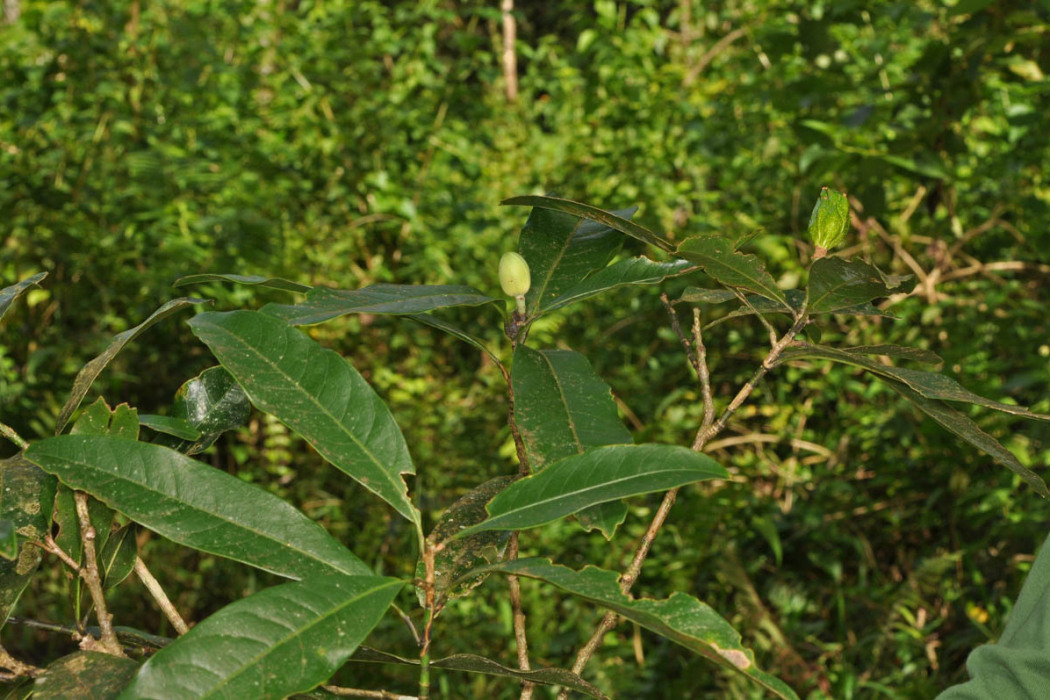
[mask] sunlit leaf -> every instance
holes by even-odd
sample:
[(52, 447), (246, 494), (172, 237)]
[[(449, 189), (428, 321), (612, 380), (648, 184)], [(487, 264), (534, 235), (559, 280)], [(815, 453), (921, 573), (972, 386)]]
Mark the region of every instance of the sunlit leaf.
[(677, 255), (701, 266), (707, 274), (725, 286), (746, 289), (778, 302), (788, 308), (788, 303), (783, 292), (756, 256), (736, 252), (731, 241), (721, 237), (700, 237), (685, 240), (678, 248)]
[(553, 210), (592, 220), (607, 227), (671, 253), (675, 246), (661, 236), (623, 217), (617, 212), (609, 212), (590, 205), (566, 199), (548, 196), (525, 195), (513, 197), (502, 201), (501, 205), (520, 205)]
[(836, 312), (879, 298), (910, 291), (915, 285), (913, 277), (887, 276), (873, 266), (861, 261), (849, 261), (836, 257), (827, 257), (815, 261), (811, 267), (807, 295), (807, 309), (813, 314)]
[(685, 260), (673, 260), (665, 262), (656, 262), (642, 256), (619, 261), (590, 275), (584, 280), (543, 305), (539, 311), (548, 312), (621, 286), (657, 284), (668, 278), (680, 275), (695, 269), (695, 265)]
[(0, 290), (0, 320), (2, 320), (7, 311), (15, 300), (29, 290), (30, 287), (37, 285), (47, 276), (48, 272), (42, 272), (31, 276), (13, 285), (8, 286)]
[(183, 384), (174, 395), (173, 417), (185, 420), (200, 434), (190, 443), (176, 441), (168, 446), (174, 447), (190, 455), (198, 453), (210, 446), (223, 433), (238, 428), (246, 422), (250, 413), (251, 405), (243, 390), (230, 373), (221, 367), (211, 367)]

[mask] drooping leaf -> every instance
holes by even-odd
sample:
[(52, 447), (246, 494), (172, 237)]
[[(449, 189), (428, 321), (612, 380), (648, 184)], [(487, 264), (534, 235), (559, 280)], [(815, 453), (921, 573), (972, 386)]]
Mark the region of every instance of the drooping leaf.
[(18, 541), (14, 559), (0, 558), (0, 628), (2, 628), (41, 560), (41, 551), (39, 547), (28, 545), (26, 541), (42, 541), (49, 532), (56, 485), (55, 479), (19, 455), (0, 461), (0, 520), (11, 522)]
[(943, 364), (943, 359), (935, 353), (919, 348), (891, 345), (874, 345), (870, 346), (850, 346), (847, 351), (854, 354), (879, 355), (909, 360), (926, 364)]
[(266, 314), (281, 319), (292, 325), (308, 325), (321, 323), (343, 315), (358, 313), (403, 315), (416, 314), (454, 306), (476, 306), (500, 301), (468, 286), (454, 285), (420, 285), (375, 284), (356, 290), (345, 290), (322, 287), (316, 287), (310, 290), (303, 301), (294, 305), (267, 304), (260, 310)]
[(1035, 413), (1025, 407), (998, 402), (975, 394), (964, 388), (953, 378), (935, 372), (883, 365), (863, 355), (841, 349), (806, 344), (801, 346), (789, 348), (782, 353), (780, 361), (786, 361), (803, 357), (815, 357), (850, 364), (864, 369), (874, 374), (901, 382), (919, 394), (930, 399), (968, 403), (1035, 420), (1050, 421), (1050, 415)]
[(150, 658), (121, 695), (119, 699), (197, 700), (207, 698), (250, 698), (254, 700), (278, 700), (298, 692), (305, 692), (328, 679), (351, 655), (385, 613), (404, 583), (396, 579), (371, 576), (327, 575), (272, 587), (223, 608)]
[[(700, 303), (719, 304), (739, 298), (732, 291), (725, 289), (713, 289), (694, 287), (687, 287), (676, 301), (688, 303)], [(779, 303), (776, 307), (780, 308)]]
[(190, 423), (184, 419), (175, 417), (149, 414), (139, 414), (139, 424), (157, 432), (172, 436), (187, 441), (195, 441), (201, 437), (200, 432)]
[[(480, 561), (491, 562), (502, 552), (508, 538), (507, 533), (488, 531), (451, 541), (447, 541), (461, 529), (482, 522), (488, 515), (485, 507), (490, 500), (518, 478), (517, 476), (500, 476), (485, 482), (472, 490), (452, 504), (442, 515), (430, 536), (431, 541), (447, 543), (435, 556), (435, 590), (437, 594), (437, 607), (442, 608), (448, 598), (462, 597), (483, 581), (480, 577), (454, 587), (450, 584), (467, 571), (477, 566)], [(425, 569), (421, 560), (417, 565), (416, 578), (422, 580), (425, 575)], [(424, 592), (420, 587), (417, 591), (420, 601), (424, 606)]]
[(325, 459), (392, 506), (407, 519), (418, 523), (419, 514), (409, 498), (402, 474), (416, 473), (405, 440), (387, 406), (348, 361), (333, 351), (324, 348), (301, 332), (274, 317), (253, 310), (220, 313), (208, 312), (195, 317), (189, 322), (195, 334), (206, 343), (221, 363), (238, 381), (254, 405), (275, 416), (303, 437)]
[(409, 314), (407, 318), (422, 324), (442, 331), (477, 348), (490, 357), (495, 363), (499, 363), (500, 359), (488, 346), (484, 340), (444, 320), (430, 314)]
[(47, 276), (48, 272), (40, 272), (25, 279), (13, 285), (8, 286), (0, 290), (0, 319), (1, 321), (14, 301), (23, 294), (31, 287), (37, 285)]
[[(527, 671), (510, 668), (490, 659), (472, 654), (457, 654), (446, 658), (430, 661), (430, 667), (440, 669), (497, 676), (532, 682), (538, 684), (563, 686), (592, 697), (603, 700), (607, 698), (600, 690), (569, 670), (557, 668), (549, 668)], [(354, 662), (417, 666), (420, 662), (416, 659), (409, 659), (366, 647), (360, 647), (350, 661)]]
[(887, 276), (873, 266), (861, 261), (853, 260), (849, 261), (836, 257), (827, 257), (815, 261), (811, 267), (807, 293), (807, 309), (813, 314), (834, 312), (895, 294), (909, 292), (915, 285), (914, 279), (910, 277)]
[(277, 496), (163, 446), (104, 436), (80, 436), (68, 435), (32, 443), (25, 457), (71, 487), (87, 492), (141, 524), (178, 543), (293, 578), (336, 572), (362, 576), (371, 573), (365, 564), (308, 517)]
[(673, 641), (725, 668), (738, 672), (779, 697), (792, 700), (797, 700), (797, 696), (784, 682), (756, 668), (754, 653), (742, 644), (740, 635), (725, 619), (704, 603), (686, 594), (677, 592), (667, 599), (657, 600), (648, 599), (634, 600), (621, 592), (617, 573), (589, 566), (580, 571), (553, 564), (547, 559), (529, 558), (482, 567), (474, 573), (495, 571), (545, 581), (569, 593), (614, 611), (639, 625)]
[(126, 685), (140, 665), (131, 659), (98, 652), (78, 651), (53, 662), (34, 683), (33, 698), (48, 700), (68, 700), (73, 697), (79, 700), (110, 700)]
[[(520, 344), (516, 350), (511, 374), (515, 397), (515, 419), (521, 431), (532, 472), (540, 472), (548, 465), (571, 455), (580, 454), (593, 447), (616, 444), (632, 444), (632, 436), (620, 420), (609, 386), (596, 374), (585, 356), (569, 350), (553, 350), (537, 351)], [(598, 527), (609, 539), (626, 516), (626, 507), (621, 501), (610, 501), (578, 513), (577, 517), (587, 530)]]
[(187, 421), (200, 435), (191, 443), (179, 442), (167, 445), (191, 455), (205, 450), (223, 433), (238, 428), (246, 422), (250, 413), (251, 405), (243, 390), (230, 373), (217, 366), (206, 369), (197, 376), (185, 382), (175, 394), (173, 416)]
[[(520, 234), (518, 251), (527, 262), (531, 271), (531, 287), (525, 298), (528, 314), (534, 315), (549, 302), (580, 283), (589, 275), (606, 267), (623, 244), (623, 238), (615, 230), (601, 224), (558, 211), (542, 208), (534, 208)], [(633, 209), (621, 213), (631, 216)]]
[(115, 587), (125, 580), (133, 571), (138, 552), (136, 537), (136, 527), (132, 524), (127, 524), (111, 534), (98, 556), (99, 565), (103, 574), (103, 583), (107, 589)]
[(530, 528), (545, 524), (595, 505), (628, 497), (665, 490), (709, 479), (727, 478), (728, 473), (710, 457), (679, 446), (652, 444), (639, 445), (616, 445), (594, 448), (582, 454), (569, 456), (549, 466), (541, 472), (524, 478), (511, 485), (493, 499), (487, 507), (490, 517), (480, 524), (460, 530), (459, 537), (489, 530), (509, 530)]
[(175, 288), (210, 282), (229, 282), (249, 286), (256, 286), (297, 293), (305, 293), (311, 290), (311, 286), (280, 278), (273, 278), (256, 275), (221, 274), (204, 273), (180, 277), (171, 285)]
[(590, 275), (581, 282), (565, 291), (557, 297), (542, 305), (539, 312), (549, 312), (576, 302), (602, 293), (620, 286), (657, 284), (668, 278), (684, 274), (696, 268), (693, 264), (684, 260), (673, 260), (665, 262), (657, 262), (642, 256), (619, 261)]
[(700, 237), (685, 240), (678, 248), (677, 255), (701, 266), (707, 274), (725, 286), (746, 289), (778, 302), (787, 307), (788, 303), (783, 292), (756, 256), (736, 252), (728, 239), (721, 237)]
[(73, 413), (78, 407), (99, 374), (127, 344), (139, 336), (152, 325), (189, 306), (202, 303), (211, 303), (207, 300), (192, 298), (179, 298), (165, 303), (143, 322), (136, 326), (114, 336), (107, 348), (83, 367), (75, 378), (71, 394), (58, 417), (56, 427), (56, 434), (61, 434)]
[(661, 236), (623, 217), (620, 212), (610, 212), (582, 203), (566, 199), (548, 196), (525, 195), (513, 197), (502, 201), (500, 205), (521, 205), (563, 212), (578, 217), (585, 218), (671, 253), (675, 246)]

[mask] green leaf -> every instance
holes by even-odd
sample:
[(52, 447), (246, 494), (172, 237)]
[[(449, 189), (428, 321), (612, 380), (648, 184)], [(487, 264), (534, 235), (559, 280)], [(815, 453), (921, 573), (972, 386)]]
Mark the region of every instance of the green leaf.
[(219, 274), (204, 273), (180, 277), (171, 285), (175, 288), (210, 282), (231, 282), (242, 285), (251, 286), (256, 286), (297, 293), (307, 293), (314, 287), (280, 278), (271, 278), (255, 275)]
[[(557, 668), (549, 668), (527, 671), (522, 671), (504, 666), (490, 659), (472, 654), (458, 654), (430, 662), (430, 667), (447, 670), (490, 675), (528, 681), (539, 684), (563, 686), (589, 696), (603, 700), (607, 698), (600, 690), (569, 670)], [(415, 659), (408, 659), (392, 654), (365, 647), (361, 647), (350, 661), (364, 663), (380, 663), (398, 665), (419, 666), (419, 661)]]
[(136, 537), (136, 527), (132, 524), (128, 524), (111, 534), (101, 551), (98, 558), (103, 574), (103, 582), (107, 589), (115, 587), (125, 580), (133, 571), (138, 552)]
[(308, 517), (275, 495), (163, 446), (104, 436), (80, 436), (68, 435), (36, 442), (26, 451), (26, 458), (72, 487), (87, 492), (141, 524), (178, 543), (293, 578), (336, 571), (354, 575), (369, 575), (368, 567)]
[(194, 441), (201, 437), (200, 432), (190, 423), (183, 419), (174, 417), (149, 414), (139, 414), (139, 424), (157, 432), (173, 436), (185, 441)]
[(17, 283), (6, 287), (0, 290), (0, 319), (1, 321), (14, 301), (23, 294), (31, 287), (37, 285), (47, 276), (48, 272), (42, 272), (36, 274)]
[(621, 286), (657, 284), (668, 278), (687, 273), (695, 269), (693, 264), (684, 260), (673, 260), (665, 262), (656, 262), (642, 256), (619, 261), (590, 275), (584, 280), (543, 305), (539, 312), (548, 312)]
[(943, 364), (943, 359), (933, 352), (919, 348), (891, 345), (873, 345), (871, 346), (851, 346), (845, 350), (854, 354), (879, 355), (904, 359), (927, 364)]
[(196, 377), (185, 382), (175, 394), (173, 416), (187, 421), (200, 435), (192, 444), (179, 443), (178, 448), (187, 454), (196, 454), (208, 448), (222, 433), (238, 428), (246, 422), (252, 406), (243, 390), (230, 373), (221, 367), (216, 366), (205, 370)]
[(724, 237), (700, 237), (685, 240), (678, 248), (677, 255), (701, 266), (707, 274), (724, 286), (746, 289), (778, 302), (789, 308), (784, 293), (756, 256), (744, 254), (735, 251), (731, 242)]
[(49, 532), (56, 487), (56, 480), (32, 464), (20, 454), (0, 461), (0, 519), (11, 523), (20, 543), (13, 558), (0, 558), (0, 627), (3, 626), (41, 560), (41, 551), (39, 547), (28, 545), (27, 541), (42, 541)]
[(728, 473), (709, 457), (683, 447), (657, 444), (615, 445), (591, 449), (586, 453), (570, 456), (549, 466), (543, 471), (517, 481), (494, 498), (488, 505), (489, 519), (477, 525), (461, 530), (457, 538), (487, 530), (512, 530), (530, 528), (548, 523), (594, 505), (633, 496), (665, 490), (709, 479), (728, 478)]
[(292, 305), (267, 304), (260, 311), (293, 325), (308, 325), (321, 323), (343, 315), (358, 313), (403, 315), (416, 314), (442, 308), (458, 306), (476, 306), (501, 301), (484, 294), (472, 287), (457, 285), (417, 285), (376, 284), (357, 290), (344, 290), (321, 287), (312, 288), (301, 303)]
[(0, 519), (0, 557), (9, 561), (15, 561), (18, 557), (19, 552), (17, 536), (14, 521), (7, 519)]
[(915, 285), (911, 277), (898, 277), (885, 275), (875, 267), (861, 261), (847, 261), (837, 257), (827, 257), (815, 261), (811, 266), (807, 295), (807, 308), (811, 314), (837, 312), (879, 298), (899, 293), (908, 293)]
[[(482, 561), (493, 562), (502, 552), (508, 538), (507, 533), (488, 531), (451, 541), (447, 541), (461, 529), (484, 521), (488, 514), (485, 507), (492, 498), (516, 480), (518, 476), (499, 476), (483, 483), (453, 503), (442, 515), (430, 536), (431, 541), (447, 543), (435, 556), (435, 590), (438, 596), (437, 608), (443, 607), (448, 598), (462, 597), (482, 582), (481, 578), (453, 587), (452, 582)], [(424, 565), (421, 559), (416, 567), (416, 578), (421, 581), (425, 575)], [(416, 589), (422, 607), (425, 603), (423, 588)]]
[[(732, 291), (725, 289), (712, 289), (693, 287), (687, 287), (675, 302), (720, 304), (729, 301), (739, 299)], [(777, 308), (782, 308), (778, 304)]]
[[(521, 431), (532, 472), (538, 473), (548, 465), (570, 455), (580, 454), (593, 447), (616, 444), (632, 444), (632, 437), (620, 419), (609, 387), (594, 371), (586, 357), (573, 351), (561, 350), (537, 351), (520, 344), (516, 350), (511, 374), (515, 397), (515, 419)], [(578, 518), (587, 531), (598, 527), (609, 539), (626, 516), (626, 506), (620, 502), (610, 502), (579, 513)]]
[(207, 300), (192, 298), (179, 298), (166, 303), (140, 324), (114, 336), (105, 350), (82, 368), (75, 379), (70, 397), (59, 414), (56, 426), (56, 434), (61, 434), (73, 413), (78, 407), (94, 381), (101, 372), (126, 345), (140, 335), (152, 325), (189, 306), (202, 303), (211, 303)]
[(430, 314), (410, 314), (407, 318), (422, 324), (442, 331), (477, 348), (490, 357), (496, 364), (500, 364), (500, 359), (488, 346), (484, 340), (444, 320)]
[(145, 663), (119, 698), (125, 700), (152, 698), (167, 700), (202, 700), (208, 698), (282, 699), (294, 693), (308, 691), (329, 678), (353, 653), (385, 613), (404, 583), (396, 579), (368, 576), (331, 575), (315, 577), (270, 588), (225, 607), (158, 652)]
[[(548, 303), (582, 282), (590, 274), (606, 267), (623, 244), (623, 237), (610, 228), (579, 217), (543, 208), (534, 208), (520, 234), (519, 251), (530, 267), (532, 284), (526, 298), (527, 312), (533, 316)], [(633, 215), (633, 209), (622, 212), (628, 216)]]
[(673, 252), (674, 246), (663, 237), (613, 212), (606, 211), (593, 206), (567, 199), (545, 196), (526, 195), (513, 197), (502, 201), (500, 205), (520, 205), (553, 210), (585, 218), (668, 252)]
[(99, 652), (79, 651), (53, 662), (34, 683), (33, 699), (66, 700), (73, 698), (80, 700), (110, 700), (127, 684), (139, 666), (138, 661)]
[(237, 379), (255, 406), (275, 416), (299, 434), (328, 461), (389, 504), (410, 521), (419, 523), (419, 514), (410, 501), (402, 474), (414, 474), (415, 470), (403, 435), (386, 405), (347, 360), (333, 351), (324, 348), (298, 330), (271, 316), (253, 310), (220, 313), (203, 313), (189, 321), (194, 333), (207, 344), (223, 366)]
[(572, 594), (616, 612), (639, 625), (673, 641), (723, 667), (740, 673), (781, 698), (797, 700), (797, 696), (784, 682), (756, 668), (753, 651), (743, 646), (739, 634), (729, 623), (703, 602), (683, 593), (675, 593), (668, 599), (656, 600), (648, 599), (634, 600), (621, 592), (617, 573), (589, 566), (580, 571), (553, 564), (547, 559), (529, 558), (482, 567), (474, 573), (499, 571), (503, 573), (542, 580)]

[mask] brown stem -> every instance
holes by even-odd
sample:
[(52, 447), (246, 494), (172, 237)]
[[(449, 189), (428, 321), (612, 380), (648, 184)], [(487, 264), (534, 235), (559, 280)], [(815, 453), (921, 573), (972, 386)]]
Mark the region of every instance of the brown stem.
[[(531, 671), (531, 665), (529, 660), (525, 621), (521, 597), (520, 578), (511, 574), (508, 578), (509, 591), (513, 614), (513, 621), (519, 669), (523, 671)], [(511, 562), (518, 557), (519, 532), (513, 532), (510, 537), (506, 559)], [(522, 680), (520, 700), (526, 700), (531, 699), (534, 691), (534, 683)]]
[(28, 664), (17, 659), (12, 656), (0, 645), (0, 667), (12, 671), (13, 677), (4, 680), (14, 680), (15, 678), (27, 676), (33, 677), (42, 673), (44, 669)]
[(413, 695), (405, 695), (383, 690), (372, 690), (349, 688), (331, 685), (324, 685), (323, 689), (334, 695), (345, 697), (349, 697), (370, 698), (382, 700), (420, 700), (419, 696)]
[(155, 600), (162, 611), (179, 635), (182, 635), (189, 631), (189, 627), (174, 606), (157, 580), (149, 570), (144, 562), (140, 557), (136, 557), (134, 568), (135, 573)]
[(701, 314), (699, 308), (693, 308), (693, 324), (692, 328), (693, 338), (693, 344), (696, 349), (698, 372), (701, 388), (703, 412), (701, 427), (705, 429), (713, 423), (715, 415), (715, 410), (710, 380), (710, 374), (707, 362), (707, 352), (702, 336)]
[(112, 616), (108, 611), (99, 571), (95, 548), (96, 532), (91, 522), (88, 507), (88, 495), (80, 491), (74, 492), (76, 511), (79, 519), (85, 564), (80, 570), (80, 575), (85, 581), (93, 601), (100, 628), (100, 638), (96, 644), (86, 639), (87, 644), (82, 643), (82, 647), (87, 647), (117, 656), (125, 656), (113, 629)]

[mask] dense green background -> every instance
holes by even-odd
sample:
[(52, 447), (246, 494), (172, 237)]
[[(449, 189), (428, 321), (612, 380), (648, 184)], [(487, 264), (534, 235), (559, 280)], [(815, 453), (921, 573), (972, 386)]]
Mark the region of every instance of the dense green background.
[[(0, 29), (0, 287), (45, 269), (50, 277), (6, 318), (0, 349), (0, 417), (29, 439), (48, 435), (79, 365), (170, 297), (177, 276), (205, 271), (265, 274), (352, 288), (379, 281), (470, 284), (495, 295), (497, 257), (511, 247), (528, 211), (498, 205), (505, 196), (552, 191), (611, 210), (640, 204), (637, 220), (677, 240), (710, 229), (736, 234), (765, 229), (750, 245), (785, 287), (797, 284), (810, 250), (802, 234), (820, 185), (847, 190), (878, 225), (852, 230), (846, 246), (892, 272), (934, 275), (915, 295), (892, 306), (900, 321), (846, 319), (825, 329), (824, 342), (914, 344), (940, 353), (947, 371), (976, 392), (1050, 412), (1050, 185), (1047, 181), (1050, 50), (1048, 1), (750, 2), (517, 2), (520, 97), (508, 104), (500, 64), (500, 17), (497, 1), (20, 1), (20, 17)], [(655, 596), (682, 589), (705, 599), (740, 628), (766, 668), (811, 697), (923, 697), (964, 678), (964, 655), (1000, 632), (1050, 513), (1020, 482), (854, 371), (818, 366), (785, 368), (763, 382), (714, 455), (739, 477), (726, 486), (684, 491), (636, 591)], [(420, 474), (413, 487), (430, 517), (481, 480), (514, 471), (498, 372), (465, 345), (403, 320), (363, 317), (320, 327), (317, 337), (348, 355), (389, 403), (409, 439)], [(530, 340), (584, 351), (616, 392), (636, 439), (688, 442), (699, 420), (698, 393), (654, 291), (620, 291), (537, 325)], [(212, 464), (271, 488), (320, 520), (382, 574), (411, 576), (409, 534), (384, 506), (336, 476), (276, 421), (257, 413), (246, 428), (208, 453)], [(667, 641), (639, 631), (645, 664), (638, 665), (631, 626), (623, 625), (586, 676), (621, 697), (753, 696), (754, 691)], [(109, 399), (163, 414), (180, 383), (213, 362), (180, 318), (153, 329), (103, 375), (96, 388)], [(153, 537), (142, 550), (189, 618), (196, 620), (274, 579), (236, 565), (173, 549)], [(435, 653), (472, 651), (513, 663), (506, 591), (494, 581), (441, 620)], [(534, 657), (563, 666), (596, 620), (596, 612), (525, 582)], [(568, 523), (524, 534), (523, 548), (575, 566), (590, 561), (616, 568), (647, 521), (656, 497), (635, 501), (622, 538), (614, 547)], [(766, 331), (748, 321), (717, 326), (707, 335), (716, 391), (729, 397), (759, 358)], [(1034, 469), (1050, 460), (1048, 426), (975, 409), (969, 414)], [(65, 582), (56, 571), (25, 594), (20, 613), (68, 623)], [(514, 697), (513, 683), (445, 673), (437, 678), (446, 697)], [(55, 636), (8, 625), (3, 645), (42, 664), (66, 644)], [(168, 632), (133, 582), (113, 599), (118, 621)], [(338, 681), (408, 691), (413, 674), (351, 664)], [(230, 309), (289, 297), (209, 285), (192, 290)], [(411, 655), (404, 629), (391, 619), (369, 642)], [(457, 318), (497, 341), (501, 331), (495, 314), (462, 312)], [(688, 283), (711, 284), (702, 277), (666, 285), (672, 297)]]

